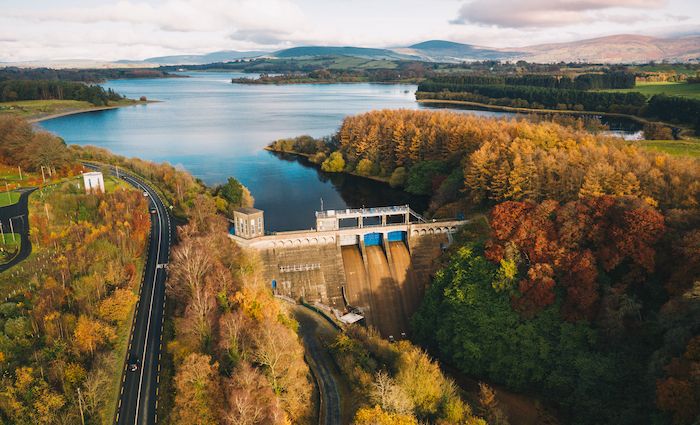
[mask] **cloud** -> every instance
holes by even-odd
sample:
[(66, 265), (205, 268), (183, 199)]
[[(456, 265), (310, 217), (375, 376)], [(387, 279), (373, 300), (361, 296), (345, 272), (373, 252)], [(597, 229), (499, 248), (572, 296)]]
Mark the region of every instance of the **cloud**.
[(306, 17), (294, 0), (163, 0), (156, 2), (129, 0), (108, 0), (79, 7), (66, 7), (44, 8), (19, 6), (5, 9), (0, 17), (0, 60), (49, 59), (83, 57), (110, 59), (133, 59), (164, 55), (206, 53), (216, 50), (256, 50), (264, 46), (280, 45), (298, 30), (309, 26)]
[[(601, 17), (593, 12), (611, 9), (654, 9), (661, 8), (666, 4), (666, 0), (533, 0), (529, 1), (517, 0), (474, 0), (460, 7), (458, 17), (450, 22), (454, 24), (463, 24), (470, 23), (507, 28), (527, 28), (556, 27), (583, 23)], [(624, 15), (610, 15), (615, 17), (617, 22), (624, 18)]]
[(121, 0), (115, 3), (89, 7), (59, 8), (44, 10), (28, 9), (4, 12), (5, 17), (32, 20), (40, 22), (58, 22), (90, 24), (108, 22), (127, 23), (137, 25), (148, 25), (165, 31), (180, 32), (207, 32), (228, 29), (269, 29), (273, 30), (292, 29), (304, 22), (304, 16), (299, 7), (290, 0), (168, 0), (155, 4), (125, 0)]

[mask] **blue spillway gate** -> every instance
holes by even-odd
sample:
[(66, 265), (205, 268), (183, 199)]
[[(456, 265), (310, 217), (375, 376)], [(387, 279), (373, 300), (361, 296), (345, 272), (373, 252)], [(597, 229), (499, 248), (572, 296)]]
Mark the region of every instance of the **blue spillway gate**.
[(380, 233), (371, 233), (364, 235), (364, 242), (365, 246), (375, 246), (382, 245), (382, 234)]
[(389, 242), (394, 242), (405, 241), (406, 239), (406, 232), (402, 231), (393, 231), (388, 233), (388, 237), (387, 238)]

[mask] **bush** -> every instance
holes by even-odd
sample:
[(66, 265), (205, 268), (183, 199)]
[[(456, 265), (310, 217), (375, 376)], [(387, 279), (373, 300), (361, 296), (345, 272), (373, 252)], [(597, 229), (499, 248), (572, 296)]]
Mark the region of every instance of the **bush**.
[(390, 182), (391, 187), (398, 188), (402, 187), (406, 184), (407, 174), (405, 167), (397, 167), (393, 172), (390, 178), (389, 184)]
[(321, 164), (326, 160), (327, 156), (328, 155), (324, 152), (317, 152), (316, 154), (312, 155), (309, 159), (309, 161), (315, 164)]
[(670, 140), (674, 139), (672, 129), (669, 127), (661, 124), (655, 123), (646, 123), (643, 128), (644, 138), (648, 140)]
[(412, 166), (409, 172), (405, 189), (408, 192), (421, 195), (428, 195), (432, 193), (433, 189), (433, 182), (437, 177), (444, 176), (445, 172), (445, 164), (440, 161), (424, 161)]
[(368, 176), (372, 173), (373, 165), (372, 161), (368, 159), (364, 159), (360, 160), (357, 166), (355, 171), (359, 174), (364, 176)]
[(322, 164), (321, 169), (326, 172), (342, 172), (345, 167), (345, 161), (342, 154), (339, 152), (333, 152)]

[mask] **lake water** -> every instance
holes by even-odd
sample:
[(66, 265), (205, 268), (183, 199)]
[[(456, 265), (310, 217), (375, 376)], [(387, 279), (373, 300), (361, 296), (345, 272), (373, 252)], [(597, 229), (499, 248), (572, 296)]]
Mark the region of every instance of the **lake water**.
[[(316, 137), (328, 135), (336, 131), (345, 116), (382, 108), (419, 108), (414, 96), (416, 85), (354, 84), (303, 85), (243, 85), (230, 83), (230, 78), (251, 75), (232, 73), (185, 73), (191, 78), (113, 80), (103, 85), (131, 98), (143, 96), (163, 102), (69, 116), (42, 122), (40, 126), (59, 135), (71, 144), (101, 146), (118, 154), (156, 161), (166, 161), (184, 168), (208, 184), (220, 184), (233, 175), (250, 189), (256, 201), (256, 207), (264, 210), (267, 230), (290, 230), (310, 228), (315, 224), (314, 212), (321, 208), (321, 198), (326, 209), (335, 209), (403, 204), (410, 203), (418, 212), (426, 208), (426, 201), (364, 179), (322, 173), (303, 161), (283, 159), (262, 149), (276, 139), (306, 134)], [(488, 116), (501, 116), (510, 114), (486, 111), (470, 111), (476, 114)]]

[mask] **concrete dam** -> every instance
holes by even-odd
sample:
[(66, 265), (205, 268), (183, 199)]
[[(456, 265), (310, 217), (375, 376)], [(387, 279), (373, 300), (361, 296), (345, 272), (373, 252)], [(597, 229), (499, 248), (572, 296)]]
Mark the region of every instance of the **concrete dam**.
[(321, 211), (316, 213), (316, 230), (280, 232), (265, 235), (263, 212), (252, 208), (241, 208), (234, 213), (230, 237), (243, 247), (258, 251), (264, 264), (264, 275), (279, 295), (320, 303), (340, 312), (352, 311), (363, 316), (367, 325), (377, 328), (384, 337), (398, 337), (408, 330), (408, 320), (418, 307), (431, 274), (435, 271), (435, 260), (452, 239), (452, 234), (466, 221), (460, 220), (427, 221), (406, 206)]

